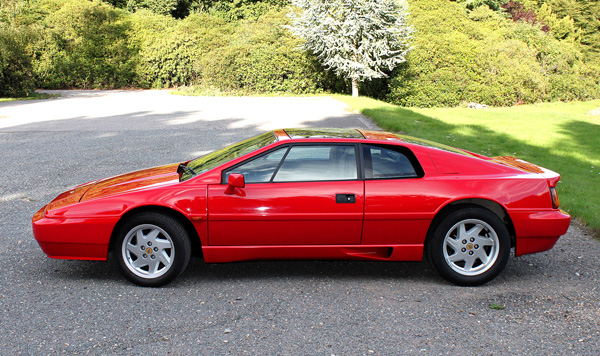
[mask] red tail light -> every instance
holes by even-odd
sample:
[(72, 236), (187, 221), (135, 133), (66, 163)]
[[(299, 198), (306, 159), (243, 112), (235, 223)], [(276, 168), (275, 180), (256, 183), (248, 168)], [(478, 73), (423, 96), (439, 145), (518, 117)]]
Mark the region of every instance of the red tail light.
[(560, 204), (558, 194), (555, 187), (551, 187), (550, 190), (552, 202), (552, 206), (554, 209), (558, 209)]

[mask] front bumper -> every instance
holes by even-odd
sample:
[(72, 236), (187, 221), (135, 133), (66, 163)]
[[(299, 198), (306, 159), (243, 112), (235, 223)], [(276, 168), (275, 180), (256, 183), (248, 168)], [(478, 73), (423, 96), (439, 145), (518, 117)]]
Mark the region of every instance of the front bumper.
[(46, 206), (44, 206), (34, 215), (32, 221), (33, 233), (35, 238), (42, 249), (50, 258), (65, 259), (90, 260), (107, 260), (110, 238), (113, 230), (119, 218), (49, 218), (44, 216)]

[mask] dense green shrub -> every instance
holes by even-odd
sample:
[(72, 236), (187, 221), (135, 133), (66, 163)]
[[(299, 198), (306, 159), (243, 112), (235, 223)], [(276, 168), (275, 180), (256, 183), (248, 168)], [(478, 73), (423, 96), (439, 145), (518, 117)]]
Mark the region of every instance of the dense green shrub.
[(552, 38), (526, 24), (521, 24), (511, 27), (511, 31), (506, 34), (507, 38), (513, 38), (521, 41), (534, 51), (542, 73), (547, 82), (540, 99), (545, 101), (566, 100), (587, 100), (600, 97), (600, 67), (592, 61), (584, 61), (585, 55), (581, 53), (578, 45), (569, 40), (559, 41)]
[(0, 97), (17, 97), (26, 96), (34, 91), (35, 87), (32, 73), (31, 56), (26, 45), (34, 39), (34, 34), (25, 22), (21, 21), (23, 14), (27, 12), (26, 6), (22, 2), (9, 0), (0, 3)]
[(600, 55), (600, 1), (570, 0), (528, 0), (538, 4), (541, 11), (545, 4), (547, 8), (544, 10), (549, 10), (560, 19), (564, 22), (563, 26), (570, 24), (576, 29), (578, 36), (578, 40), (583, 46), (583, 51), (598, 55)]
[[(126, 5), (129, 10), (133, 11), (141, 9), (146, 9), (154, 13), (162, 15), (170, 15), (177, 7), (178, 0), (129, 0)], [(116, 4), (117, 6), (120, 4)]]
[(140, 12), (133, 15), (134, 31), (132, 37), (140, 46), (138, 61), (138, 73), (142, 87), (168, 87), (192, 84), (197, 81), (202, 69), (199, 63), (207, 56), (213, 56), (212, 52), (219, 48), (221, 48), (233, 31), (233, 27), (222, 20), (205, 14), (191, 15), (183, 20), (175, 20), (171, 17), (158, 15), (147, 12)]
[(34, 91), (35, 87), (32, 72), (31, 60), (29, 55), (26, 51), (26, 39), (27, 35), (24, 30), (12, 28), (7, 26), (0, 26), (0, 97), (21, 97), (26, 96)]
[(138, 49), (128, 38), (130, 27), (127, 13), (99, 1), (69, 0), (44, 0), (40, 6), (46, 11), (47, 15), (43, 20), (44, 31), (43, 38), (37, 45), (37, 52), (33, 62), (35, 72), (39, 85), (46, 88), (115, 88), (134, 85), (136, 81), (136, 70), (135, 54)]
[(204, 57), (201, 63), (201, 76), (198, 83), (224, 90), (252, 93), (285, 92), (294, 93), (302, 93), (315, 92), (325, 81), (326, 77), (320, 67), (313, 58), (298, 49), (300, 45), (299, 40), (292, 37), (291, 33), (282, 26), (287, 23), (288, 19), (283, 11), (271, 11), (255, 20), (244, 20), (236, 26), (235, 31), (224, 46)]
[[(179, 0), (173, 11), (174, 0), (141, 0), (133, 2), (122, 0), (39, 0), (24, 2), (20, 0), (3, 0), (0, 4), (0, 95), (25, 95), (33, 90), (34, 83), (43, 88), (110, 88), (131, 87), (158, 88), (193, 85), (205, 92), (221, 92), (243, 94), (282, 92), (291, 93), (309, 93), (329, 90), (346, 92), (349, 84), (322, 69), (314, 57), (300, 50), (300, 41), (282, 26), (288, 23), (286, 0)], [(466, 100), (501, 106), (539, 101), (591, 99), (600, 97), (600, 59), (593, 49), (594, 27), (598, 6), (571, 0), (524, 0), (526, 8), (535, 8), (539, 19), (551, 27), (548, 35), (540, 30), (540, 26), (509, 20), (502, 12), (490, 10), (508, 2), (503, 0), (409, 0), (410, 20), (415, 29), (413, 49), (408, 56), (408, 62), (396, 69), (389, 78), (362, 83), (361, 90), (368, 95), (408, 106), (455, 106)]]
[(317, 91), (328, 79), (314, 59), (308, 55), (298, 50), (300, 43), (283, 26), (288, 20), (284, 11), (271, 10), (257, 18), (250, 18), (238, 21), (229, 21), (213, 14), (193, 14), (182, 20), (176, 20), (171, 17), (154, 14), (147, 11), (139, 11), (132, 15), (131, 19), (133, 27), (131, 40), (139, 46), (137, 71), (140, 84), (144, 87), (153, 87), (157, 88), (188, 85), (195, 85), (229, 92), (244, 93), (260, 93), (279, 92), (304, 93)]
[(407, 106), (455, 106), (465, 101), (474, 101), (491, 105), (502, 106), (552, 100), (568, 100), (596, 98), (600, 96), (598, 81), (600, 71), (583, 63), (581, 54), (571, 41), (559, 41), (536, 26), (523, 22), (514, 23), (483, 5), (470, 12), (456, 2), (432, 0), (410, 1), (411, 19), (416, 31), (414, 47), (408, 56), (408, 62), (395, 72), (389, 88), (388, 101)]
[(250, 20), (256, 20), (261, 16), (272, 10), (278, 11), (285, 5), (289, 5), (289, 0), (268, 0), (264, 1), (256, 0), (230, 0), (228, 1), (216, 1), (210, 9), (210, 13), (229, 22), (245, 19)]

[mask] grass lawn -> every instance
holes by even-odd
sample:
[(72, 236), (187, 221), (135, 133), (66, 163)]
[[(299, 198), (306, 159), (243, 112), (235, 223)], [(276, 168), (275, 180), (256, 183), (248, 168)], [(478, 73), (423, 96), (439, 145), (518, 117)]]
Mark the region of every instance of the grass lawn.
[(61, 95), (55, 94), (41, 93), (35, 92), (26, 97), (16, 98), (4, 98), (0, 97), (0, 102), (6, 102), (22, 100), (31, 100), (46, 99), (59, 97)]
[(356, 98), (338, 95), (336, 99), (346, 102), (350, 107), (373, 119), (381, 128), (435, 141), (489, 156), (509, 155), (523, 159), (560, 173), (562, 178), (558, 186), (561, 208), (600, 232), (600, 117), (586, 114), (600, 107), (600, 100), (586, 102), (558, 103), (548, 103), (501, 108), (493, 108), (476, 110), (463, 108), (404, 108), (368, 98)]

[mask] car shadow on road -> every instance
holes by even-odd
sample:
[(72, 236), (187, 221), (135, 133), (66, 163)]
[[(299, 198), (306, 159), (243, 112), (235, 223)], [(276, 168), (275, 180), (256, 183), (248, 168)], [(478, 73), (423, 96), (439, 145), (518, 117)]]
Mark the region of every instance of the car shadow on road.
[[(436, 275), (427, 262), (381, 262), (359, 261), (259, 261), (216, 264), (206, 264), (200, 257), (193, 257), (184, 273), (171, 286), (175, 286), (180, 282), (187, 284), (203, 283), (207, 281), (216, 282), (238, 280), (236, 281), (291, 279), (317, 279), (328, 280), (332, 279), (355, 280), (374, 279), (407, 280), (417, 280), (435, 283), (444, 283), (442, 279)], [(81, 261), (51, 260), (47, 262), (51, 265), (44, 267), (49, 278), (74, 281), (119, 282), (127, 283), (120, 275), (111, 255), (107, 261)]]
[[(334, 280), (356, 281), (377, 280), (395, 282), (418, 282), (422, 284), (452, 285), (440, 277), (426, 261), (416, 262), (382, 262), (360, 261), (262, 261), (240, 262), (217, 264), (206, 264), (200, 257), (193, 257), (187, 269), (176, 281), (168, 286), (176, 288), (182, 284), (189, 286), (209, 282), (217, 283), (235, 281), (240, 282), (262, 280), (321, 280), (325, 281)], [(112, 283), (125, 285), (130, 284), (120, 274), (111, 255), (108, 261), (103, 262), (93, 261), (77, 261), (51, 260), (49, 268), (45, 268), (50, 279), (100, 283)], [(535, 281), (543, 275), (547, 277), (548, 272), (546, 268), (532, 268), (527, 256), (516, 259), (512, 258), (501, 275), (486, 285), (490, 286), (503, 283), (514, 279)]]
[(205, 264), (200, 258), (194, 258), (190, 264), (186, 272), (180, 277), (189, 281), (210, 279), (214, 281), (223, 280), (244, 280), (261, 279), (294, 278), (302, 279), (306, 278), (333, 279), (383, 279), (392, 278), (434, 280), (438, 278), (426, 262), (381, 262), (359, 261), (262, 261), (240, 262), (221, 264)]

